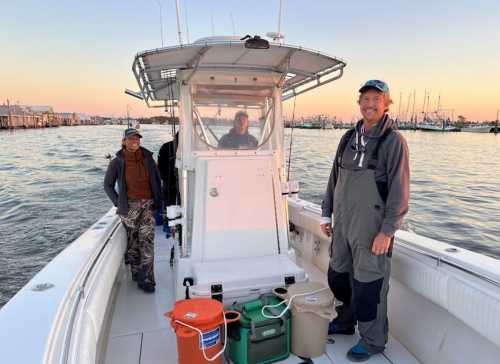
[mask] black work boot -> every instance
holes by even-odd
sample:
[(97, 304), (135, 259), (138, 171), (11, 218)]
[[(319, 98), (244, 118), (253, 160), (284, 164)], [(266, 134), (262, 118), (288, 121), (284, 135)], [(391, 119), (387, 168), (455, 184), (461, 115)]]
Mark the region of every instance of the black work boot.
[(138, 288), (148, 293), (153, 293), (155, 290), (155, 283), (150, 280), (146, 278), (146, 275), (143, 270), (138, 270), (135, 275), (136, 281), (138, 285)]
[(330, 335), (334, 334), (345, 335), (353, 335), (355, 332), (355, 326), (356, 322), (353, 317), (352, 308), (349, 306), (342, 305), (336, 307), (336, 312), (337, 310), (338, 315), (329, 325), (328, 334)]
[(138, 282), (138, 287), (142, 290), (147, 293), (154, 293), (155, 291), (155, 286), (152, 282), (148, 280), (145, 280), (141, 282)]

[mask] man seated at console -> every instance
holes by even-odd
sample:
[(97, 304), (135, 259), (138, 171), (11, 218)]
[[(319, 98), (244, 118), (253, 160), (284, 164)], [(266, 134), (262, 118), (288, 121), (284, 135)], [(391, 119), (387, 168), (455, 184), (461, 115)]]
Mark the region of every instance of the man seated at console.
[(249, 126), (249, 121), (248, 114), (244, 111), (238, 111), (235, 115), (233, 127), (228, 133), (222, 136), (218, 144), (219, 149), (252, 149), (257, 147), (258, 143), (257, 139), (253, 135), (249, 134), (248, 130)]

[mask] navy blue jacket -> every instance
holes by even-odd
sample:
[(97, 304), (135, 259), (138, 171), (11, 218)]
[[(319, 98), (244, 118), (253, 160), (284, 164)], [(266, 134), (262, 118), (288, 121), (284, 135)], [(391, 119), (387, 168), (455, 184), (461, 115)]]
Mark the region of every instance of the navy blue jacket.
[[(110, 199), (117, 208), (117, 214), (126, 216), (129, 210), (127, 192), (125, 169), (125, 162), (122, 149), (116, 153), (116, 157), (110, 161), (104, 180), (104, 190)], [(151, 192), (154, 200), (154, 207), (156, 211), (159, 211), (162, 205), (161, 186), (161, 182), (160, 175), (152, 155), (153, 153), (142, 147), (140, 147), (144, 156), (144, 162), (149, 174)], [(115, 188), (115, 185), (118, 180), (118, 194)]]

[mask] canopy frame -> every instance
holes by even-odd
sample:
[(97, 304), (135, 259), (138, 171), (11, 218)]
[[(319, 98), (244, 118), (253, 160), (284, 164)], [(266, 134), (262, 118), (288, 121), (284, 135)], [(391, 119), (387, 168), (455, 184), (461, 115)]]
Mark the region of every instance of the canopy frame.
[[(248, 71), (270, 73), (277, 73), (281, 75), (280, 81), (276, 86), (282, 88), (282, 100), (284, 101), (341, 78), (346, 62), (338, 58), (326, 55), (309, 49), (276, 43), (271, 43), (269, 50), (258, 50), (245, 48), (245, 41), (226, 40), (211, 40), (199, 41), (191, 44), (150, 50), (138, 53), (133, 62), (132, 69), (142, 95), (148, 107), (156, 107), (177, 106), (179, 96), (179, 82), (185, 84), (189, 82), (198, 70), (204, 69), (225, 70), (229, 73), (241, 71)], [(219, 54), (223, 51), (229, 60), (224, 62), (217, 62), (207, 58), (207, 53), (215, 49)], [(176, 73), (182, 69), (185, 78), (179, 80)], [(262, 57), (255, 57), (258, 52), (262, 52)], [(209, 56), (217, 58), (215, 51)]]

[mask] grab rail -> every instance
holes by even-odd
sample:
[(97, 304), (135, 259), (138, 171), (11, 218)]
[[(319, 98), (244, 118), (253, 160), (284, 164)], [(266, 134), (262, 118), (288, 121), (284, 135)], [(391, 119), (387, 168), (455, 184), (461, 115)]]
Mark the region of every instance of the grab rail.
[[(434, 259), (437, 263), (437, 265), (443, 263), (454, 268), (471, 275), (495, 286), (500, 288), (500, 280), (493, 278), (477, 272), (471, 269), (462, 266), (442, 256), (437, 254), (433, 254), (424, 250), (420, 249), (409, 243), (400, 238), (396, 238), (397, 244), (406, 248), (416, 253), (429, 258)], [(321, 209), (319, 205), (315, 204), (310, 204), (304, 205), (299, 203), (299, 208), (302, 207), (304, 211), (310, 212), (316, 214), (321, 215)]]
[(103, 252), (106, 247), (116, 231), (121, 224), (118, 221), (110, 232), (105, 241), (102, 245), (98, 253), (93, 260), (84, 277), (81, 283), (76, 290), (76, 296), (70, 310), (70, 318), (66, 326), (61, 345), (63, 349), (59, 361), (60, 364), (67, 364), (69, 352), (74, 325), (74, 324), (78, 307), (82, 299), (85, 295), (85, 286), (89, 278), (92, 271)]
[(453, 262), (445, 257), (425, 251), (398, 239), (397, 240), (398, 245), (402, 246), (416, 253), (429, 258), (436, 260), (438, 267), (442, 263), (446, 264), (463, 272), (470, 274), (475, 277), (485, 281), (496, 286), (500, 288), (500, 281), (496, 279), (488, 277), (485, 275), (477, 272), (473, 270), (462, 266)]

